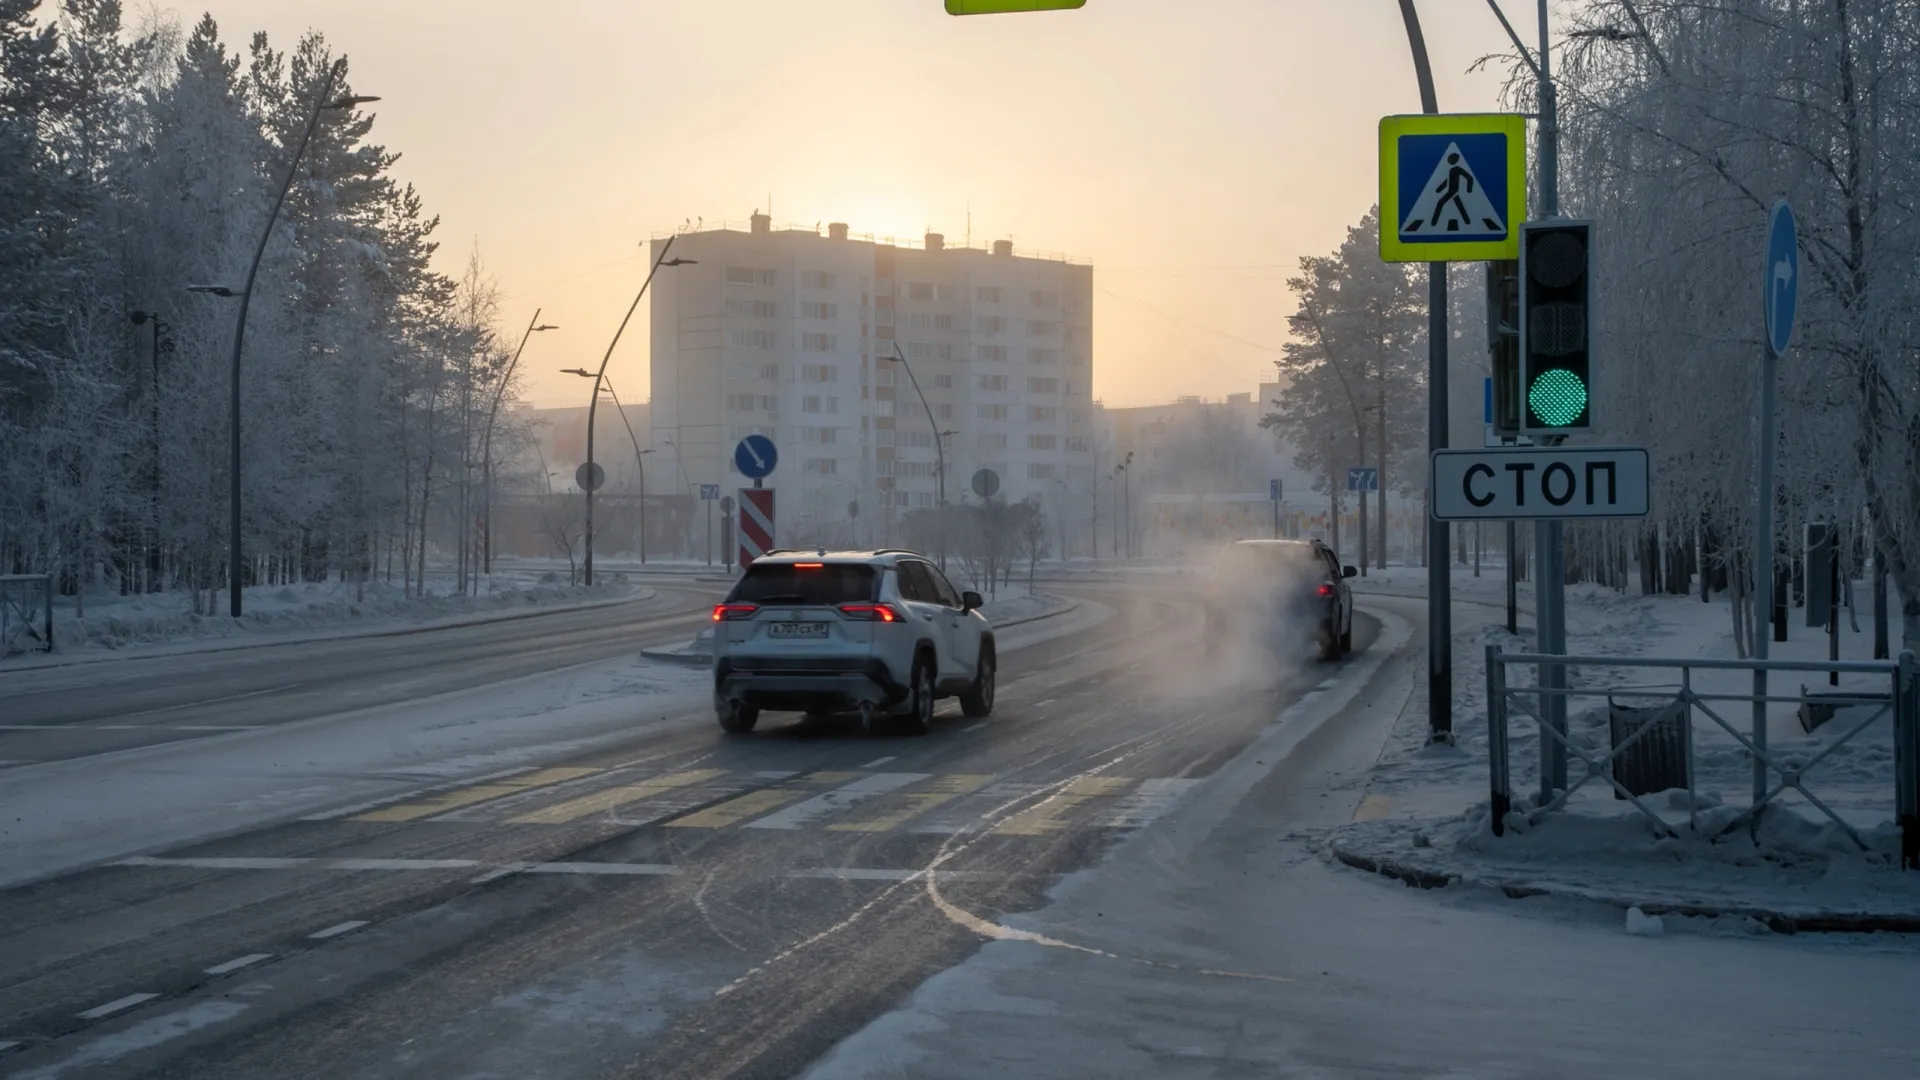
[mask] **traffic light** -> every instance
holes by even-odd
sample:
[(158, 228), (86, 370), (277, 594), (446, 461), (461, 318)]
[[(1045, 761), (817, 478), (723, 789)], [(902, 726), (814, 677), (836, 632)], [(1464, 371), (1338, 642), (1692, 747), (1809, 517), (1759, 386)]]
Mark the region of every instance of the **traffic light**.
[(945, 7), (950, 15), (964, 15), (1078, 9), (1084, 5), (1085, 0), (946, 0)]
[(1510, 437), (1518, 434), (1520, 422), (1519, 319), (1519, 273), (1517, 260), (1499, 260), (1486, 263), (1487, 313), (1490, 371), (1492, 377), (1494, 397), (1491, 424), (1497, 435)]
[(1522, 226), (1520, 263), (1520, 429), (1523, 434), (1551, 435), (1588, 430), (1592, 427), (1590, 345), (1591, 323), (1591, 221), (1551, 220)]

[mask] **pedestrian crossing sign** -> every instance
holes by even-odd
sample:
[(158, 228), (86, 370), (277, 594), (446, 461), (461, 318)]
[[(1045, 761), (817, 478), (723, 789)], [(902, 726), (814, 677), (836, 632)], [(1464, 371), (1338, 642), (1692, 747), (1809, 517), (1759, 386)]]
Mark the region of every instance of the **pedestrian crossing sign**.
[(1387, 262), (1492, 261), (1518, 259), (1520, 228), (1526, 217), (1525, 118), (1517, 114), (1393, 115), (1380, 123), (1380, 156), (1381, 256)]

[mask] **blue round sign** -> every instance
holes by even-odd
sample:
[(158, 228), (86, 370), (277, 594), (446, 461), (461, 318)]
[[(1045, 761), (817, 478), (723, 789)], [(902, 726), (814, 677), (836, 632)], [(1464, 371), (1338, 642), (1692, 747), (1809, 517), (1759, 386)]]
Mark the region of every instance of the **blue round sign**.
[(1764, 276), (1764, 310), (1766, 343), (1773, 357), (1784, 356), (1792, 341), (1797, 313), (1797, 298), (1800, 276), (1796, 218), (1785, 199), (1776, 202), (1771, 214), (1766, 249)]
[(735, 463), (740, 473), (751, 479), (761, 479), (771, 474), (776, 467), (778, 454), (773, 441), (765, 435), (753, 434), (741, 440), (735, 450)]

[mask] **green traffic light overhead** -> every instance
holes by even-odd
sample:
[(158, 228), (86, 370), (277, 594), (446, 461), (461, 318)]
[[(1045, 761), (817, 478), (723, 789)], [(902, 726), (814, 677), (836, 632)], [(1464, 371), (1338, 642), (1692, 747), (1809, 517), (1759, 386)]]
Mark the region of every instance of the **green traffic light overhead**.
[(946, 11), (951, 15), (965, 15), (1032, 12), (1037, 11), (1078, 9), (1084, 5), (1085, 0), (945, 0)]
[(1545, 427), (1562, 427), (1574, 424), (1585, 415), (1588, 405), (1588, 390), (1582, 379), (1571, 371), (1555, 368), (1539, 372), (1527, 390), (1528, 405), (1539, 425)]

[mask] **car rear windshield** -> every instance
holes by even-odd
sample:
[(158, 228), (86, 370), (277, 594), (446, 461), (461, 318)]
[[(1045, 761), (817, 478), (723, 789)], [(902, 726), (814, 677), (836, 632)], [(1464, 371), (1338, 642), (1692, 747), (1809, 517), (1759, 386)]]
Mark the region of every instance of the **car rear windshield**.
[(1290, 577), (1325, 578), (1326, 565), (1315, 549), (1303, 545), (1283, 544), (1245, 544), (1229, 547), (1216, 570), (1216, 574), (1270, 577), (1283, 574)]
[(762, 563), (753, 564), (731, 594), (730, 600), (767, 605), (788, 604), (838, 604), (876, 600), (878, 593), (878, 576), (873, 566), (857, 563)]

